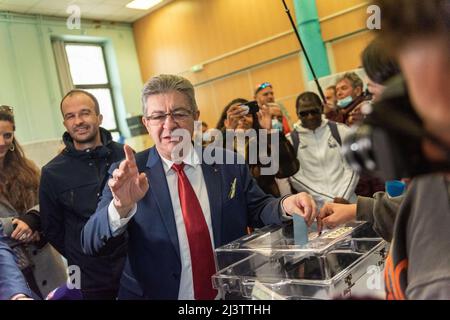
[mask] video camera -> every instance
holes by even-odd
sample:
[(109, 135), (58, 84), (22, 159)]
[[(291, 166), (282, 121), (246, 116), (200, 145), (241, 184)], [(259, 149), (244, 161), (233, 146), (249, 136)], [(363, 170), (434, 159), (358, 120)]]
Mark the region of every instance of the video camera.
[[(412, 107), (404, 80), (401, 76), (397, 76), (388, 83), (387, 87), (380, 100), (372, 105), (372, 109), (363, 122), (343, 143), (342, 151), (347, 161), (353, 169), (360, 171), (371, 171), (386, 180), (398, 179), (436, 172), (450, 171), (450, 149), (424, 129), (422, 121)], [(446, 153), (446, 161), (432, 162), (425, 155), (422, 149), (422, 143), (424, 139), (428, 140)]]

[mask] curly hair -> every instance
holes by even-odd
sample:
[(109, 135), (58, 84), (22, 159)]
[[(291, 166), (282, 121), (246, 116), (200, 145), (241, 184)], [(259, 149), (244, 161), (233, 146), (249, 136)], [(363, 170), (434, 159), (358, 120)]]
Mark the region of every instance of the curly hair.
[[(4, 159), (3, 168), (0, 172), (0, 195), (6, 199), (14, 208), (19, 213), (23, 213), (38, 203), (38, 190), (40, 175), (38, 167), (31, 161), (25, 157), (23, 150), (14, 136), (12, 143), (14, 147), (14, 151), (8, 151)], [(0, 121), (6, 121), (12, 123), (15, 132), (15, 124), (13, 115), (11, 113), (0, 111)]]

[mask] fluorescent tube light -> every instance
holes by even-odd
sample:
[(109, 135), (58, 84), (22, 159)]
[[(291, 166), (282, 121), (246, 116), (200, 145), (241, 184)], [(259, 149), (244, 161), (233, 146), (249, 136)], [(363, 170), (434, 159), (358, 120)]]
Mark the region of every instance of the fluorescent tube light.
[(128, 8), (143, 10), (146, 10), (162, 2), (164, 0), (134, 0), (132, 1), (125, 6)]

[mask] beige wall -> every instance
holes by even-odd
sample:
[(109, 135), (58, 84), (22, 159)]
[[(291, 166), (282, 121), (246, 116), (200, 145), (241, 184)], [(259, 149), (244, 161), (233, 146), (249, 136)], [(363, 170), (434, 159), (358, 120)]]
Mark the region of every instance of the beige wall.
[[(373, 38), (373, 34), (367, 30), (366, 25), (368, 1), (358, 0), (316, 0), (319, 17), (321, 21), (321, 30), (324, 41), (331, 44), (331, 57), (334, 62), (334, 72), (340, 72), (356, 68), (360, 66), (360, 55), (362, 51)], [(343, 14), (336, 15), (339, 11)]]
[[(143, 82), (153, 75), (161, 73), (173, 73), (183, 75), (192, 81), (196, 87), (196, 93), (202, 119), (211, 126), (215, 125), (224, 106), (231, 100), (237, 97), (251, 99), (255, 85), (268, 80), (273, 84), (276, 97), (295, 119), (294, 105), (295, 97), (305, 89), (304, 71), (298, 53), (299, 45), (293, 33), (281, 1), (275, 0), (177, 0), (139, 20), (134, 25), (134, 33)], [(360, 33), (353, 37), (334, 41), (336, 38), (361, 29), (365, 26), (365, 8), (360, 8), (343, 16), (327, 20), (321, 23), (323, 38), (331, 41), (331, 52), (336, 72), (353, 68), (359, 65), (359, 53), (370, 38), (368, 32)], [(320, 18), (326, 17), (341, 10), (363, 3), (363, 1), (325, 0), (316, 0)], [(203, 63), (203, 69), (198, 72), (189, 71), (191, 67)], [(293, 0), (286, 1), (295, 17)]]

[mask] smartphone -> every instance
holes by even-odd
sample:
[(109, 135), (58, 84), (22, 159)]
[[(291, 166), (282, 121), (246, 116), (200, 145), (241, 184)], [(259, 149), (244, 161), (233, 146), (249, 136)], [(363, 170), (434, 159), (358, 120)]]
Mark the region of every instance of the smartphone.
[(251, 113), (256, 114), (259, 110), (259, 106), (257, 102), (255, 101), (251, 101), (244, 104), (245, 105), (249, 107), (249, 113)]

